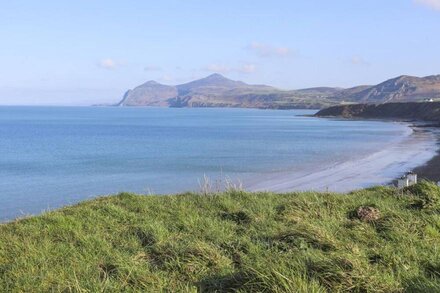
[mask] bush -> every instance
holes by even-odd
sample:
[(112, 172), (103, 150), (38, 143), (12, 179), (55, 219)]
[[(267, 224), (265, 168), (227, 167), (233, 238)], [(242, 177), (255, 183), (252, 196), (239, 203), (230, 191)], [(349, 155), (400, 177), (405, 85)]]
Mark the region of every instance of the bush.
[(422, 209), (431, 209), (440, 207), (440, 187), (435, 184), (435, 183), (427, 181), (421, 181), (421, 182), (412, 186), (406, 188), (405, 190), (409, 192), (416, 197), (414, 204), (414, 206), (418, 207)]

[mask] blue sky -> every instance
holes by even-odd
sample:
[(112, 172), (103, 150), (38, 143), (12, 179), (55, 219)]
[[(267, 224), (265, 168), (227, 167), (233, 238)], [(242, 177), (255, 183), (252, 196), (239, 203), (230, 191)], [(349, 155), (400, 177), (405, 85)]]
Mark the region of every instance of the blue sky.
[(401, 0), (281, 1), (209, 0), (163, 1), (48, 1), (0, 1), (0, 104), (83, 105), (118, 101), (125, 90), (151, 79), (167, 84), (178, 84), (218, 72), (228, 77), (252, 83), (267, 84), (287, 89), (321, 86), (334, 86), (347, 87), (362, 84), (374, 84), (389, 78), (404, 74), (422, 76), (440, 73), (440, 0)]

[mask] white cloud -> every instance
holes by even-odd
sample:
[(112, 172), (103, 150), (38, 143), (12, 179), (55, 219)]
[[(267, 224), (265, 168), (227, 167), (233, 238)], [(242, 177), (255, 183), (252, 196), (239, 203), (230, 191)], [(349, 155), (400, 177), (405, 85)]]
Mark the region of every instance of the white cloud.
[(98, 62), (98, 66), (102, 68), (111, 70), (116, 68), (118, 64), (115, 60), (108, 58), (104, 59), (103, 59)]
[(369, 62), (364, 59), (360, 56), (352, 56), (349, 61), (352, 65), (367, 66), (371, 65), (370, 64)]
[(421, 5), (427, 6), (428, 7), (432, 9), (440, 11), (440, 0), (414, 0), (414, 3)]
[(287, 47), (277, 47), (262, 43), (254, 42), (253, 42), (247, 46), (247, 49), (256, 53), (258, 56), (263, 57), (284, 57), (289, 56), (292, 52), (290, 51), (292, 50)]
[(147, 71), (158, 71), (162, 70), (162, 68), (158, 66), (150, 65), (148, 65), (144, 67), (144, 70)]
[(257, 68), (255, 64), (247, 63), (236, 67), (231, 67), (226, 65), (220, 64), (211, 64), (203, 68), (203, 70), (211, 72), (225, 74), (233, 72), (240, 73), (248, 74), (253, 73), (255, 72)]
[(245, 64), (241, 66), (242, 67), (237, 68), (237, 71), (243, 73), (248, 73), (246, 74), (253, 73), (256, 71), (256, 65), (252, 64)]

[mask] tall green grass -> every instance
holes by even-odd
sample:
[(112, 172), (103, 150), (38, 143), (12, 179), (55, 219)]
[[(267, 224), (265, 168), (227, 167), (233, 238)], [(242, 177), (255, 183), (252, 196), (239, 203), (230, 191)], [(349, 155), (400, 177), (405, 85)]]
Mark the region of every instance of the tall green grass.
[[(0, 225), (0, 292), (112, 292), (127, 291), (158, 292), (162, 291), (179, 292), (215, 291), (266, 292), (440, 292), (440, 190), (436, 185), (424, 182), (405, 191), (381, 187), (357, 191), (349, 194), (305, 193), (276, 194), (233, 191), (203, 195), (189, 194), (166, 196), (143, 196), (126, 193), (85, 202), (53, 212)], [(377, 220), (365, 222), (356, 217), (356, 210), (361, 206), (373, 206), (381, 213)]]

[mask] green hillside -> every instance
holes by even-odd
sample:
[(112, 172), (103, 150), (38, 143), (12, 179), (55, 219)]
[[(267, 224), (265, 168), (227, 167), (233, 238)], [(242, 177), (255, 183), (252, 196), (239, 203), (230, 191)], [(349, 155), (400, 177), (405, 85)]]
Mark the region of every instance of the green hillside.
[(391, 188), (378, 187), (346, 194), (306, 193), (277, 194), (267, 193), (250, 193), (234, 190), (219, 194), (187, 194), (167, 196), (143, 196), (126, 193), (92, 200), (41, 215), (0, 225), (0, 292), (117, 292), (124, 291), (161, 292), (210, 292), (214, 291), (271, 292), (440, 292), (440, 188), (433, 184), (425, 182), (409, 190), (401, 191)]

